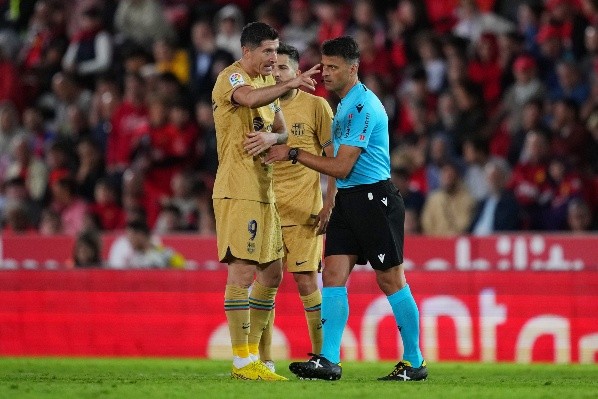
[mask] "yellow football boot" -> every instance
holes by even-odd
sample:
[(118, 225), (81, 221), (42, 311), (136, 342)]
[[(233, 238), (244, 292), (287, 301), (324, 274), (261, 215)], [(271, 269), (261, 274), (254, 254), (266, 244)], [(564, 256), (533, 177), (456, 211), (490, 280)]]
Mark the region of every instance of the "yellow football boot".
[(260, 361), (255, 361), (242, 368), (237, 368), (233, 366), (231, 376), (233, 379), (248, 380), (281, 381), (285, 381), (289, 379), (270, 371), (270, 369)]

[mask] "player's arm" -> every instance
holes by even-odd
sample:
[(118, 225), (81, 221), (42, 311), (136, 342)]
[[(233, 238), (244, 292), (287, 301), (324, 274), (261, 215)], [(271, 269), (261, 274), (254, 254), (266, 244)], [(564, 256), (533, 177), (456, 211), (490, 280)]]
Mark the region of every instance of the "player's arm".
[[(336, 180), (334, 177), (327, 175), (327, 187), (325, 199), (323, 207), (320, 211), (316, 219), (316, 225), (317, 227), (316, 234), (325, 234), (329, 220), (333, 209), (335, 204), (336, 186)], [(334, 157), (332, 144), (331, 146), (330, 144), (324, 147), (324, 152), (326, 155), (326, 157)]]
[(243, 143), (245, 149), (250, 155), (255, 156), (263, 152), (276, 144), (283, 144), (287, 142), (288, 134), (281, 109), (275, 113), (273, 124), (273, 132), (257, 132), (255, 131), (248, 133), (246, 138)]
[[(298, 150), (297, 161), (311, 169), (315, 170), (319, 172), (338, 179), (343, 179), (348, 176), (362, 151), (362, 148), (349, 145), (341, 145), (335, 157), (327, 157), (315, 155), (300, 149)], [(278, 161), (289, 160), (289, 152), (290, 148), (286, 145), (278, 145), (272, 147), (266, 156), (265, 163), (268, 164)]]
[(319, 64), (317, 64), (307, 71), (302, 73), (295, 78), (286, 82), (260, 88), (254, 88), (248, 85), (239, 86), (232, 94), (232, 99), (235, 104), (251, 108), (257, 108), (269, 104), (290, 90), (300, 88), (306, 89), (310, 91), (315, 91), (316, 81), (310, 77), (319, 72)]

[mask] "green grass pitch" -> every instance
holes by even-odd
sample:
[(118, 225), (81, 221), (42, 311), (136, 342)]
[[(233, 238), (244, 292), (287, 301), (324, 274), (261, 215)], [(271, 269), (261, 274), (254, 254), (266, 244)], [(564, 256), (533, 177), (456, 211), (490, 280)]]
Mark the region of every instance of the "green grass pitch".
[(394, 364), (388, 362), (370, 363), (347, 362), (343, 364), (343, 378), (334, 382), (296, 380), (288, 370), (288, 361), (276, 362), (279, 373), (290, 378), (288, 382), (240, 381), (229, 379), (230, 363), (226, 361), (184, 359), (76, 358), (0, 358), (0, 398), (127, 398), (204, 398), (208, 399), (231, 398), (281, 398), (286, 399), (373, 398), (380, 399), (393, 398), (416, 399), (443, 398), (598, 398), (598, 365), (558, 365), (538, 364), (532, 365), (457, 363), (429, 363), (430, 378), (426, 381), (409, 383), (376, 381), (376, 377), (387, 374)]

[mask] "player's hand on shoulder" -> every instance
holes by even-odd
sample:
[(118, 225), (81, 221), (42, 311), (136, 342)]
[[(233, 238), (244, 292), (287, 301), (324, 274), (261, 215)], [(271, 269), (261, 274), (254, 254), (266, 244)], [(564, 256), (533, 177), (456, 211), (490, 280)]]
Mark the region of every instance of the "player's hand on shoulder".
[(283, 144), (279, 145), (275, 145), (271, 147), (268, 151), (265, 156), (264, 162), (267, 164), (271, 164), (278, 161), (288, 161), (288, 153), (290, 149), (287, 145)]

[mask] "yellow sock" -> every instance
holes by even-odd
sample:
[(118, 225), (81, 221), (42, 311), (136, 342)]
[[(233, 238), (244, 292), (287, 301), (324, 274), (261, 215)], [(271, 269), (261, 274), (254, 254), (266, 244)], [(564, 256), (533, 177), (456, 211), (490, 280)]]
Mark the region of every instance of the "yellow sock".
[(257, 281), (255, 281), (249, 297), (249, 302), (251, 326), (249, 330), (248, 343), (249, 353), (257, 356), (259, 353), (259, 344), (262, 333), (266, 327), (272, 311), (274, 307), (274, 299), (278, 288), (265, 287)]
[(272, 354), (271, 350), (273, 333), (273, 329), (275, 314), (275, 309), (273, 309), (271, 313), (266, 327), (263, 331), (259, 344), (259, 351), (260, 359), (264, 360), (273, 360)]
[(304, 307), (310, 339), (312, 344), (312, 352), (320, 355), (323, 341), (323, 334), (321, 320), (321, 306), (322, 298), (320, 290), (317, 290), (306, 296), (302, 296), (300, 297)]
[(239, 286), (227, 285), (225, 291), (224, 307), (230, 333), (233, 356), (237, 356), (243, 358), (249, 357), (248, 338), (250, 327), (250, 317), (248, 293), (248, 289)]

